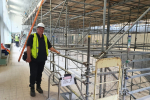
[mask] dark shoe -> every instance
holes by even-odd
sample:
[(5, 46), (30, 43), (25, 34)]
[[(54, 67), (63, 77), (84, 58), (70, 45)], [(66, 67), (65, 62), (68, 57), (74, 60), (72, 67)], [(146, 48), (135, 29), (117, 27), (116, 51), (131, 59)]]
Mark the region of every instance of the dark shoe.
[(43, 91), (41, 87), (39, 86), (38, 85), (36, 89), (39, 93), (43, 93)]
[(35, 89), (33, 88), (31, 88), (30, 93), (31, 96), (34, 97), (35, 97)]

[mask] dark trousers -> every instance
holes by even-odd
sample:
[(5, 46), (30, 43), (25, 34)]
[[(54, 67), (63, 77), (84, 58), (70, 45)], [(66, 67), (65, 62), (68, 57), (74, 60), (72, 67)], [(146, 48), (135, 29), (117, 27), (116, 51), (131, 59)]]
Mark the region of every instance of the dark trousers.
[(14, 41), (16, 42), (16, 46), (19, 47), (19, 41)]
[(42, 62), (36, 62), (32, 61), (29, 63), (30, 69), (30, 88), (32, 85), (33, 87), (35, 83), (38, 85), (42, 84), (41, 83), (41, 79), (42, 81), (41, 77), (42, 79), (42, 73), (44, 68), (45, 62), (46, 61)]

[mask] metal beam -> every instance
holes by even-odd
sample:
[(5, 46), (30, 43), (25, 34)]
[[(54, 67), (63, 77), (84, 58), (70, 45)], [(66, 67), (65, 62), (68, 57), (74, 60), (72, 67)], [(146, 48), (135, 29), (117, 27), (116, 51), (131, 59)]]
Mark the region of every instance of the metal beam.
[(142, 76), (146, 76), (150, 75), (150, 73), (144, 73), (146, 74), (142, 74), (131, 76), (128, 77), (132, 79), (133, 78), (141, 77)]
[(146, 61), (150, 61), (150, 58), (146, 58), (142, 59), (137, 59), (127, 60), (126, 62), (130, 63), (133, 62), (139, 62)]
[(128, 94), (132, 94), (144, 91), (145, 90), (149, 90), (150, 88), (150, 87), (145, 87), (147, 88), (144, 88), (132, 91), (128, 92)]
[[(125, 0), (120, 2), (110, 6), (110, 8), (116, 6), (121, 5), (128, 2), (135, 1), (133, 0)], [(85, 13), (85, 17), (86, 16), (95, 12), (97, 12), (103, 10), (103, 7), (101, 7), (101, 8), (87, 13)], [(78, 18), (84, 16), (82, 15), (78, 15), (80, 16), (73, 17), (68, 20), (70, 20)]]
[(137, 69), (127, 70), (127, 72), (131, 72), (140, 71), (149, 71), (150, 69), (150, 68), (144, 68), (142, 69)]
[[(51, 10), (44, 14), (43, 16), (47, 15), (49, 13), (53, 10), (56, 9), (56, 8), (64, 3), (64, 1), (62, 2), (52, 9), (50, 7)], [(44, 7), (44, 9), (45, 9), (45, 8)]]

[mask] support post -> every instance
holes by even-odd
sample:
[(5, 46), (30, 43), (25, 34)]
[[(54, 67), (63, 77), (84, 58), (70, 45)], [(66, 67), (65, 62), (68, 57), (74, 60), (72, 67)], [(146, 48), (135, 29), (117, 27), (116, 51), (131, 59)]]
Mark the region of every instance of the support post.
[(86, 100), (88, 100), (89, 94), (89, 75), (90, 69), (89, 65), (90, 61), (90, 40), (91, 36), (89, 34), (88, 39), (88, 46), (87, 59), (87, 64), (86, 68), (87, 66), (86, 73)]
[[(68, 0), (66, 0), (66, 17), (65, 28), (66, 30), (65, 31), (66, 35), (65, 33), (66, 40), (66, 44), (65, 44), (67, 48), (67, 30), (68, 18), (68, 14), (67, 16), (68, 12)], [(67, 59), (65, 58), (65, 69), (67, 69)], [(67, 55), (67, 50), (65, 50), (65, 57)], [(66, 72), (65, 71), (65, 73), (66, 73)]]
[(42, 22), (42, 5), (41, 7), (41, 24)]
[[(136, 48), (137, 36), (137, 31), (138, 23), (137, 21), (136, 28), (135, 40), (134, 45), (134, 52)], [(139, 0), (138, 5), (138, 11), (137, 18), (139, 15), (139, 10), (140, 0)], [(132, 82), (133, 84), (133, 79), (131, 79), (131, 92), (132, 90), (133, 85)], [(133, 65), (132, 69), (134, 69), (134, 67), (135, 63), (133, 61), (133, 63), (132, 67)], [(135, 55), (133, 55), (133, 59), (135, 59)], [(132, 72), (132, 77), (134, 73), (135, 72)], [(131, 94), (130, 96), (130, 100), (131, 100)]]
[(106, 12), (106, 6), (107, 0), (104, 0), (103, 15), (103, 27), (102, 40), (102, 53), (104, 50), (104, 42), (105, 30), (105, 24)]
[[(50, 40), (52, 36), (51, 29), (52, 31), (51, 26), (51, 10), (52, 12), (51, 7), (51, 0), (50, 1), (50, 38), (49, 38)], [(50, 55), (50, 62), (51, 60), (51, 53)], [(50, 71), (51, 69), (51, 62), (50, 64)]]
[[(107, 33), (106, 46), (106, 50), (108, 48), (109, 44), (109, 38), (110, 24), (110, 15), (109, 17), (110, 13), (110, 4), (109, 0), (108, 1), (109, 5), (108, 6), (108, 12), (107, 25)], [(106, 88), (106, 84), (104, 84), (103, 87), (103, 97), (105, 97)], [(104, 82), (106, 82), (106, 75), (104, 75)], [(105, 73), (107, 71), (105, 67), (104, 70)]]
[[(106, 6), (107, 0), (104, 0), (103, 14), (103, 27), (102, 40), (102, 51), (100, 52), (104, 52), (104, 43), (105, 29), (105, 25), (106, 11)], [(102, 84), (100, 84), (99, 88), (100, 86), (99, 91), (99, 98), (101, 98), (102, 90)], [(100, 83), (102, 83), (102, 75), (100, 75)], [(103, 70), (101, 67), (100, 72), (100, 73), (104, 71)], [(106, 70), (105, 69), (105, 71), (106, 71)]]
[(108, 1), (109, 5), (108, 6), (108, 12), (107, 25), (107, 35), (106, 46), (106, 50), (108, 48), (109, 44), (109, 37), (110, 25), (110, 4), (109, 0)]
[(83, 26), (82, 39), (82, 47), (83, 45), (83, 40), (84, 36), (83, 38), (84, 32), (84, 26), (85, 14), (85, 0), (84, 1), (84, 5), (83, 18)]

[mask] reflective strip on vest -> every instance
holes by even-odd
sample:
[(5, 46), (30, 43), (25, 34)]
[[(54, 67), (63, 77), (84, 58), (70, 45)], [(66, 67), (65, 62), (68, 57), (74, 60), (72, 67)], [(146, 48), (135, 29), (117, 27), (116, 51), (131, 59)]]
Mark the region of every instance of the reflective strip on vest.
[(15, 36), (15, 41), (19, 41), (19, 40), (18, 36)]
[[(31, 51), (33, 58), (35, 58), (36, 59), (38, 55), (39, 47), (38, 37), (37, 36), (35, 32), (34, 34), (31, 35), (34, 35), (33, 40), (32, 48)], [(48, 56), (48, 50), (47, 37), (44, 35), (43, 34), (44, 38), (45, 44), (47, 56)]]

